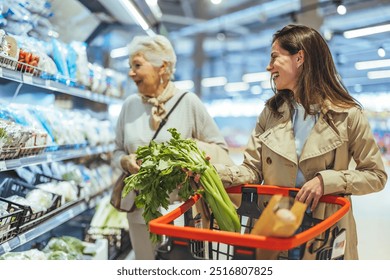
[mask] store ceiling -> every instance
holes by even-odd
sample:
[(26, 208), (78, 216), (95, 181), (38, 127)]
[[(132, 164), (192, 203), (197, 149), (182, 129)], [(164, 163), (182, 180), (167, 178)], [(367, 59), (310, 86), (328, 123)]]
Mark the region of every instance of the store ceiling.
[[(156, 2), (148, 0), (132, 0), (155, 31), (168, 35), (174, 45), (178, 55), (177, 79), (189, 79), (195, 81), (195, 91), (200, 92), (205, 99), (221, 98), (228, 96), (250, 96), (250, 91), (227, 94), (223, 87), (210, 89), (200, 88), (200, 81), (203, 77), (226, 75), (229, 82), (239, 82), (244, 73), (264, 71), (268, 62), (270, 42), (273, 33), (284, 25), (294, 22), (310, 25), (321, 31), (327, 38), (339, 71), (345, 83), (352, 92), (390, 92), (390, 78), (374, 79), (367, 79), (367, 70), (356, 70), (354, 62), (366, 60), (390, 59), (390, 32), (350, 39), (344, 38), (343, 32), (347, 30), (390, 23), (390, 0), (349, 0), (339, 1), (317, 0), (256, 0), (222, 0), (222, 4), (214, 5), (208, 0), (157, 0), (162, 14), (161, 18), (156, 18), (146, 2)], [(71, 0), (82, 5), (89, 15), (83, 17), (95, 19), (90, 21), (94, 28), (81, 28), (82, 39), (90, 43), (91, 47), (105, 58), (104, 63), (108, 63), (110, 67), (126, 71), (127, 56), (111, 59), (108, 54), (110, 50), (123, 47), (136, 35), (145, 33), (130, 16), (124, 15), (119, 0)], [(345, 16), (337, 14), (336, 7), (341, 1), (347, 9)], [(384, 58), (379, 57), (377, 51), (381, 46), (387, 52)], [(68, 39), (77, 33), (74, 28), (69, 30)], [(390, 70), (389, 66), (375, 70)], [(53, 0), (58, 4), (61, 0)]]

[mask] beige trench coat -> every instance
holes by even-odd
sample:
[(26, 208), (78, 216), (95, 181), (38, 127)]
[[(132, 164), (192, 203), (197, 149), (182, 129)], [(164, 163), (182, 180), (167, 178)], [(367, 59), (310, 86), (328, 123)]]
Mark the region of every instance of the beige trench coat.
[[(294, 187), (299, 166), (307, 181), (318, 174), (322, 176), (324, 184), (324, 194), (343, 195), (351, 201), (350, 195), (363, 195), (383, 190), (387, 179), (381, 154), (375, 141), (367, 119), (359, 108), (342, 109), (332, 107), (328, 101), (320, 113), (319, 117), (304, 146), (300, 159), (297, 158), (291, 117), (287, 104), (282, 105), (279, 110), (283, 117), (277, 117), (266, 107), (260, 115), (245, 152), (243, 164), (239, 166), (216, 165), (219, 174), (226, 187), (248, 183)], [(346, 229), (346, 240), (345, 259), (358, 259), (356, 226), (352, 209), (336, 224), (341, 228)], [(312, 214), (315, 218), (324, 219), (336, 211), (337, 205), (320, 203)], [(349, 168), (352, 159), (356, 164), (354, 169)], [(309, 259), (314, 257), (306, 254), (304, 258)]]

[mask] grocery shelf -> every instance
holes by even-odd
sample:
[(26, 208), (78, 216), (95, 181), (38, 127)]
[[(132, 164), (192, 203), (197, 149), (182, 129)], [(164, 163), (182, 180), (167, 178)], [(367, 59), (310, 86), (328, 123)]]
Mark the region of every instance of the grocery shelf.
[(53, 211), (48, 219), (31, 229), (18, 235), (11, 239), (1, 244), (0, 245), (0, 255), (13, 250), (34, 239), (50, 231), (55, 228), (79, 215), (87, 210), (92, 208), (96, 206), (101, 199), (109, 192), (106, 190), (88, 199), (82, 199), (63, 206)]
[[(72, 97), (77, 101), (77, 106), (84, 108), (91, 108), (98, 111), (108, 111), (108, 105), (122, 103), (121, 99), (94, 92), (78, 84), (73, 80), (57, 75), (53, 75), (46, 73), (41, 69), (18, 61), (12, 58), (4, 56), (0, 54), (0, 87), (2, 91), (0, 95), (9, 98), (14, 98), (21, 94), (23, 89), (29, 93), (41, 92), (43, 93), (64, 95)], [(90, 146), (85, 142), (81, 144), (73, 144), (46, 146), (27, 146), (3, 147), (0, 159), (0, 172), (4, 172), (3, 176), (8, 176), (6, 171), (32, 165), (36, 165), (53, 162), (58, 162), (73, 159), (113, 152), (115, 146), (113, 143)], [(84, 212), (94, 208), (100, 200), (109, 193), (110, 187), (92, 196), (81, 198), (75, 201), (62, 205), (55, 209), (32, 221), (31, 227), (20, 228), (15, 236), (0, 244), (0, 255), (16, 249), (25, 244), (47, 233), (78, 216)]]
[(39, 77), (29, 73), (24, 73), (10, 69), (0, 67), (0, 78), (2, 78), (13, 81), (23, 84), (27, 84), (47, 91), (52, 91), (86, 99), (96, 102), (106, 104), (116, 104), (122, 102), (121, 99), (108, 96), (92, 92), (89, 90), (75, 87), (71, 86), (71, 80), (66, 80), (64, 84), (53, 80), (45, 79)]
[(20, 167), (45, 163), (65, 160), (87, 156), (101, 154), (99, 153), (113, 152), (115, 144), (110, 144), (108, 145), (104, 145), (92, 147), (86, 146), (88, 147), (75, 148), (65, 149), (61, 149), (30, 156), (13, 159), (6, 159), (0, 161), (0, 171), (12, 170)]

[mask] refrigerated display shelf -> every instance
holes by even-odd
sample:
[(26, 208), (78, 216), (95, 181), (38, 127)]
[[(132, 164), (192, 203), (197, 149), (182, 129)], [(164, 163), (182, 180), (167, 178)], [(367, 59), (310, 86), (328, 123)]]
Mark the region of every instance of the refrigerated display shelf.
[[(26, 92), (30, 93), (40, 92), (50, 94), (56, 94), (73, 97), (78, 106), (84, 108), (93, 108), (94, 111), (103, 112), (108, 112), (108, 105), (122, 103), (121, 99), (93, 92), (69, 79), (44, 73), (42, 69), (16, 61), (0, 55), (0, 88), (4, 97), (14, 99), (20, 94)], [(113, 152), (115, 144), (109, 144), (90, 147), (85, 144), (75, 145), (56, 146), (22, 147), (12, 147), (8, 150), (3, 147), (2, 156), (0, 159), (0, 172), (16, 169), (20, 167), (67, 160)], [(24, 245), (28, 245), (31, 240), (38, 239), (53, 230), (78, 216), (84, 212), (94, 208), (101, 198), (107, 195), (110, 188), (109, 188), (93, 196), (81, 198), (73, 203), (66, 204), (51, 212), (30, 229), (21, 232), (0, 244), (0, 255), (18, 248)]]
[(81, 199), (72, 203), (65, 205), (59, 208), (52, 212), (49, 218), (33, 228), (16, 236), (13, 238), (1, 244), (0, 245), (0, 255), (13, 250), (34, 239), (50, 231), (72, 219), (81, 214), (87, 210), (95, 207), (98, 203), (108, 192), (108, 190), (106, 190), (88, 199)]
[(30, 73), (25, 73), (2, 67), (0, 67), (0, 78), (2, 78), (20, 83), (21, 84), (27, 84), (41, 89), (47, 91), (52, 91), (86, 99), (96, 102), (106, 104), (115, 104), (121, 102), (120, 99), (92, 92), (87, 89), (71, 86), (72, 81), (68, 79), (65, 83), (61, 83), (54, 80), (44, 79), (38, 76), (34, 75)]
[(6, 159), (0, 161), (0, 171), (12, 170), (20, 167), (45, 163), (65, 160), (104, 153), (108, 152), (112, 152), (114, 149), (114, 144), (107, 145), (103, 145), (94, 147), (87, 147), (64, 149), (60, 149), (35, 155), (13, 159)]

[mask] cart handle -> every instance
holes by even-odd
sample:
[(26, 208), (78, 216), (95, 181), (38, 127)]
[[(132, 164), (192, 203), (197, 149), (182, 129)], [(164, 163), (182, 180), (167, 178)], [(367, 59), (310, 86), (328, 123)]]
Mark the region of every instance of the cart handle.
[[(149, 222), (149, 229), (152, 233), (174, 237), (206, 241), (213, 241), (238, 246), (242, 246), (254, 248), (260, 248), (272, 250), (288, 250), (298, 246), (314, 238), (329, 228), (341, 219), (350, 209), (350, 202), (346, 198), (337, 196), (325, 195), (321, 197), (320, 202), (340, 205), (341, 207), (329, 217), (305, 231), (296, 234), (290, 237), (274, 237), (250, 234), (244, 234), (233, 232), (205, 229), (186, 226), (176, 226), (170, 223), (187, 211), (200, 199), (200, 195), (196, 194), (174, 210)], [(281, 194), (288, 197), (290, 191), (298, 191), (299, 189), (295, 188), (261, 185), (256, 185), (249, 184), (232, 187), (227, 189), (227, 193), (241, 193), (242, 187), (249, 187), (256, 188), (258, 194)]]

